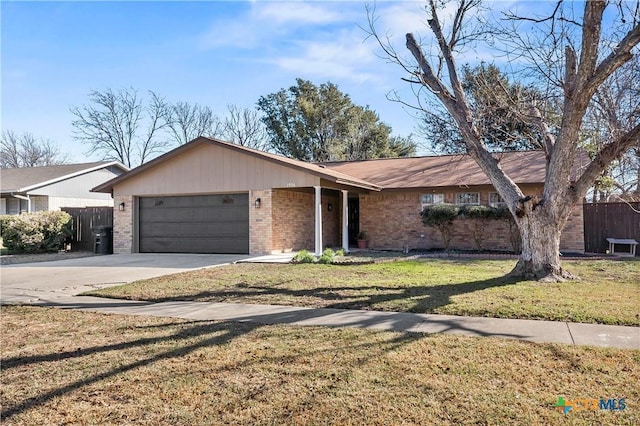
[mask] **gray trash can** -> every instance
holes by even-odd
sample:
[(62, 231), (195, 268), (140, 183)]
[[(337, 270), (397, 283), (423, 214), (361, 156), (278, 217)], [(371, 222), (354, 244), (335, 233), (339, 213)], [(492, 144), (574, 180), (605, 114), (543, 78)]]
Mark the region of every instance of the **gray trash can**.
[(94, 254), (113, 254), (113, 227), (109, 226), (97, 226), (92, 229), (94, 236)]

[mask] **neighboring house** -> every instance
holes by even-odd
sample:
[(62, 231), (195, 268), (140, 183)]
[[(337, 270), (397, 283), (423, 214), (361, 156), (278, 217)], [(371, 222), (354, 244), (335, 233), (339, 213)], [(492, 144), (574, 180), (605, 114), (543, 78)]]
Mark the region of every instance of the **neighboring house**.
[[(271, 253), (307, 248), (319, 253), (326, 246), (347, 248), (361, 229), (367, 232), (371, 249), (426, 249), (443, 246), (439, 235), (434, 229), (423, 226), (419, 213), (424, 205), (443, 202), (463, 204), (500, 204), (500, 198), (473, 160), (463, 155), (370, 160), (353, 162), (312, 164), (208, 138), (200, 137), (114, 179), (96, 187), (94, 191), (113, 194), (114, 201), (114, 252), (119, 253), (144, 252), (224, 253)], [(541, 151), (498, 153), (503, 168), (526, 194), (541, 194), (545, 172), (545, 157)], [(582, 208), (578, 207), (565, 228), (562, 241), (562, 250), (584, 251)], [(487, 249), (511, 249), (509, 226), (502, 220), (487, 228)], [(463, 222), (453, 244), (453, 248), (474, 248), (469, 226)]]
[(92, 188), (128, 171), (126, 167), (117, 161), (102, 161), (92, 163), (0, 169), (0, 214), (8, 214), (12, 215), (24, 212), (52, 211), (67, 207), (113, 206), (113, 201), (110, 195), (91, 192)]

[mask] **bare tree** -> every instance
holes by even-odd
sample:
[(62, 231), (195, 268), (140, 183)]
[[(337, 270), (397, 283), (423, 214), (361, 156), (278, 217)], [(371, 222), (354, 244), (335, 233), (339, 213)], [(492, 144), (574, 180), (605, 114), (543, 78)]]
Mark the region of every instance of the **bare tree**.
[(239, 145), (262, 150), (266, 150), (268, 146), (267, 133), (264, 125), (257, 110), (246, 108), (241, 108), (235, 105), (227, 105), (228, 113), (224, 120), (221, 134), (222, 138), (228, 141)]
[(190, 104), (186, 102), (178, 102), (167, 107), (163, 118), (168, 132), (171, 136), (174, 142), (180, 145), (184, 144), (200, 136), (216, 137), (220, 135), (222, 131), (222, 125), (218, 117), (213, 114), (212, 110), (208, 107), (195, 104)]
[(167, 114), (167, 105), (163, 98), (150, 91), (150, 102), (145, 106), (134, 88), (120, 90), (114, 93), (110, 88), (103, 91), (92, 91), (89, 95), (91, 104), (80, 107), (73, 107), (69, 109), (75, 118), (72, 122), (74, 129), (74, 138), (90, 146), (89, 153), (101, 153), (104, 158), (115, 159), (130, 167), (140, 165), (168, 147), (168, 141), (160, 137), (159, 132), (166, 124), (163, 119)]
[(5, 168), (31, 167), (63, 164), (68, 162), (68, 157), (60, 152), (58, 147), (49, 140), (35, 138), (31, 133), (25, 132), (20, 135), (10, 130), (8, 131), (3, 131), (0, 142), (0, 167)]
[[(640, 73), (640, 59), (636, 56), (627, 63), (614, 75), (603, 84), (596, 93), (595, 101), (587, 111), (586, 120), (586, 145), (590, 152), (596, 152), (629, 130), (640, 121), (640, 81), (638, 77)], [(595, 183), (592, 195), (592, 202), (613, 200), (640, 201), (640, 146), (635, 146), (630, 149), (605, 169)]]
[(560, 280), (573, 277), (561, 268), (559, 248), (561, 232), (575, 205), (580, 202), (605, 168), (629, 149), (640, 145), (640, 124), (636, 122), (597, 151), (588, 164), (573, 178), (572, 173), (579, 148), (583, 119), (598, 89), (627, 62), (633, 58), (632, 51), (640, 41), (639, 8), (625, 9), (626, 19), (620, 14), (610, 25), (618, 30), (618, 34), (610, 33), (603, 37), (603, 14), (609, 2), (598, 0), (584, 2), (583, 18), (576, 18), (569, 7), (560, 0), (549, 16), (539, 18), (509, 16), (513, 22), (520, 21), (542, 29), (545, 35), (536, 46), (531, 35), (518, 31), (506, 33), (505, 41), (517, 47), (521, 61), (530, 60), (530, 70), (552, 87), (561, 89), (555, 93), (562, 104), (560, 125), (551, 127), (536, 102), (528, 104), (528, 115), (522, 119), (536, 126), (541, 136), (541, 146), (547, 155), (546, 178), (541, 198), (525, 194), (502, 169), (499, 159), (487, 149), (462, 86), (456, 54), (466, 43), (480, 41), (482, 34), (474, 24), (480, 0), (459, 0), (450, 25), (444, 28), (435, 0), (429, 0), (427, 6), (428, 26), (434, 37), (436, 56), (429, 56), (412, 33), (406, 34), (406, 46), (415, 62), (409, 64), (401, 58), (387, 40), (380, 38), (374, 28), (375, 19), (370, 18), (371, 32), (391, 60), (403, 66), (410, 73), (409, 82), (425, 89), (422, 93), (441, 102), (456, 124), (464, 142), (465, 149), (489, 178), (508, 206), (518, 226), (522, 240), (521, 257), (511, 274), (546, 280)]

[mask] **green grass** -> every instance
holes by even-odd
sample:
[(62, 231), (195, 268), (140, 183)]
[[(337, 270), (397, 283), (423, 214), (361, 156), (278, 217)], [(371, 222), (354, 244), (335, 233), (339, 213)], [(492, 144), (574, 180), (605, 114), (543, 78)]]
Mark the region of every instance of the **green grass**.
[[(110, 315), (36, 307), (2, 307), (2, 342), (0, 349), (3, 376), (0, 391), (2, 425), (70, 424), (100, 424), (193, 425), (216, 424), (253, 425), (330, 424), (360, 425), (430, 424), (447, 425), (488, 424), (547, 425), (635, 425), (640, 423), (640, 351), (529, 343), (503, 339), (383, 332), (349, 329), (279, 326), (262, 326), (254, 323), (196, 322), (162, 318)], [(553, 406), (559, 398), (626, 398), (628, 409), (618, 412), (594, 411), (559, 413)]]
[(309, 264), (290, 265), (241, 264), (184, 273), (136, 282), (128, 285), (95, 291), (87, 294), (109, 297), (155, 301), (179, 300), (269, 304), (443, 314), (556, 320), (591, 323), (640, 325), (640, 260), (585, 260), (564, 262), (564, 267), (582, 280), (551, 284), (528, 281), (515, 281), (504, 276), (515, 266), (513, 260), (454, 260), (428, 259), (345, 266)]

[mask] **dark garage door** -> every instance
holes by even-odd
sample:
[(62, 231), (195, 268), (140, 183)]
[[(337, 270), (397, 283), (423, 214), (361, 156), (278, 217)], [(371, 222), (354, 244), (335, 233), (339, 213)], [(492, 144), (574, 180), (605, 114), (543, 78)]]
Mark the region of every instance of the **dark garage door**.
[(248, 194), (230, 194), (225, 195), (176, 196), (166, 197), (144, 197), (139, 199), (139, 232), (140, 252), (155, 253), (235, 253), (244, 254), (249, 252), (249, 217)]

